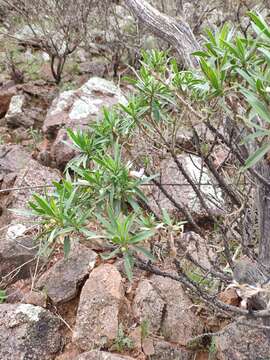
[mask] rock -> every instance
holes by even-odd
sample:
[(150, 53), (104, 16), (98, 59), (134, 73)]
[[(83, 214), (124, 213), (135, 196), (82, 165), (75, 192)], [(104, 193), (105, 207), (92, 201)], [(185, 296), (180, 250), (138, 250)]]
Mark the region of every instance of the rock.
[(154, 276), (151, 280), (154, 287), (157, 288), (166, 303), (166, 307), (161, 326), (161, 332), (164, 336), (165, 340), (180, 344), (185, 345), (187, 340), (193, 336), (202, 333), (203, 327), (200, 318), (196, 316), (191, 309), (192, 305), (191, 301), (185, 293), (180, 283), (174, 280), (158, 276)]
[[(176, 240), (176, 244), (180, 251), (182, 257), (186, 250), (191, 255), (193, 259), (203, 266), (208, 269), (212, 266), (210, 262), (210, 258), (214, 263), (216, 255), (213, 250), (209, 246), (206, 240), (196, 233), (192, 231), (188, 231), (180, 235)], [(189, 263), (190, 270), (193, 270), (190, 266), (191, 264)]]
[(122, 279), (120, 274), (113, 265), (105, 264), (106, 265), (101, 265), (92, 271), (82, 290), (78, 309), (73, 339), (80, 348), (86, 351), (91, 350), (95, 347), (108, 347), (117, 336), (119, 324), (119, 317), (123, 302), (124, 292), (122, 284)]
[(47, 111), (52, 102), (52, 101), (55, 96), (55, 89), (51, 86), (45, 84), (47, 83), (37, 82), (39, 81), (34, 82), (30, 82), (26, 84), (18, 85), (17, 88), (19, 94), (12, 97), (9, 107), (8, 111), (5, 117), (5, 123), (9, 128), (14, 129), (20, 128), (28, 130), (28, 136), (34, 133), (33, 132), (29, 133), (30, 128), (36, 129), (40, 129), (43, 124)]
[(191, 309), (192, 303), (185, 293), (180, 283), (174, 280), (157, 276), (153, 276), (149, 279), (146, 279), (139, 283), (133, 303), (134, 314), (142, 325), (143, 320), (148, 323), (150, 333), (152, 333), (163, 336), (165, 340), (181, 345), (185, 345), (188, 339), (189, 339), (196, 334), (200, 334), (202, 332), (203, 328), (199, 318), (195, 316)]
[(81, 65), (81, 71), (86, 74), (93, 76), (103, 77), (105, 74), (107, 70), (108, 64), (105, 63), (103, 59), (101, 60), (104, 62), (99, 61), (85, 62), (82, 64)]
[(89, 273), (94, 268), (97, 257), (96, 253), (84, 246), (80, 245), (71, 250), (71, 252), (68, 258), (59, 261), (48, 270), (37, 282), (37, 287), (44, 290), (49, 298), (56, 304), (66, 302), (76, 297), (80, 286)]
[(31, 273), (35, 266), (34, 258), (36, 253), (36, 249), (33, 249), (33, 238), (30, 236), (25, 236), (17, 238), (10, 238), (4, 231), (4, 235), (0, 243), (0, 280), (13, 281), (20, 279), (29, 277)]
[(68, 346), (65, 346), (64, 353), (61, 354), (54, 359), (57, 360), (73, 360), (77, 359), (77, 357), (80, 353), (81, 352), (77, 350), (79, 349), (66, 349), (70, 346), (66, 345)]
[(132, 350), (134, 351), (141, 352), (142, 346), (142, 332), (141, 327), (136, 327), (136, 328), (131, 330), (128, 335), (129, 338), (132, 342)]
[[(28, 209), (28, 202), (32, 197), (33, 193), (44, 193), (44, 188), (36, 188), (44, 185), (51, 185), (52, 181), (59, 181), (61, 177), (60, 171), (43, 166), (35, 160), (30, 159), (26, 165), (18, 172), (14, 186), (15, 188), (26, 187), (28, 189), (24, 189), (13, 192), (11, 192), (7, 201), (9, 209), (10, 208), (21, 210)], [(20, 216), (15, 213), (11, 213), (10, 218), (12, 224), (18, 224), (18, 220), (20, 219), (21, 223), (29, 227), (29, 222), (32, 226), (32, 220), (24, 216)], [(50, 189), (45, 189), (49, 194)]]
[(86, 125), (92, 119), (98, 116), (100, 116), (102, 107), (107, 106), (111, 106), (119, 102), (126, 104), (126, 100), (119, 88), (114, 85), (113, 82), (100, 78), (93, 77), (81, 87), (76, 90), (66, 91), (60, 94), (58, 98), (54, 100), (52, 105), (48, 112), (47, 116), (44, 123), (43, 130), (45, 134), (52, 134), (56, 128), (64, 126), (69, 127), (73, 125)]
[(14, 34), (14, 35), (22, 44), (26, 44), (30, 43), (31, 45), (31, 41), (38, 43), (39, 38), (41, 40), (44, 35), (44, 34), (41, 27), (37, 25), (33, 24), (28, 24), (30, 25), (26, 25), (20, 28), (21, 29)]
[(16, 95), (16, 87), (12, 81), (11, 81), (0, 87), (0, 118), (4, 117), (7, 112), (8, 111), (10, 102), (13, 96)]
[(191, 352), (186, 350), (185, 349), (178, 346), (165, 341), (159, 340), (154, 340), (153, 343), (154, 350), (154, 354), (151, 355), (151, 360), (193, 360), (194, 358), (194, 353)]
[(25, 167), (30, 160), (31, 158), (30, 154), (29, 154), (19, 145), (0, 145), (0, 182), (4, 180), (4, 177), (8, 174), (13, 173), (18, 174), (16, 173)]
[(25, 114), (24, 109), (26, 99), (24, 95), (17, 95), (12, 97), (9, 107), (8, 111), (6, 114), (5, 118), (7, 126), (11, 128), (17, 128), (21, 126), (28, 128), (29, 128), (34, 125), (34, 121), (29, 117)]
[(103, 351), (102, 351), (95, 350), (91, 351), (83, 353), (74, 359), (75, 360), (135, 360), (135, 359), (128, 356), (124, 356), (122, 355), (105, 352)]
[(102, 108), (105, 106), (110, 107), (120, 102), (126, 104), (126, 100), (121, 91), (114, 83), (104, 79), (96, 77), (93, 77), (77, 90), (71, 90), (63, 92), (53, 102), (46, 116), (43, 127), (43, 131), (48, 138), (56, 139), (52, 147), (51, 157), (59, 168), (63, 168), (70, 159), (75, 156), (75, 152), (71, 149), (65, 150), (66, 145), (61, 142), (65, 136), (62, 131), (57, 137), (59, 129), (64, 128), (71, 128), (75, 129), (82, 128), (87, 125), (90, 121), (99, 117), (102, 115)]
[[(30, 229), (33, 227), (33, 218), (29, 218), (15, 212), (8, 211), (8, 209), (26, 210), (28, 201), (31, 199), (33, 192), (33, 187), (51, 183), (52, 180), (59, 180), (60, 176), (57, 171), (45, 167), (35, 161), (28, 158), (28, 162), (18, 172), (14, 185), (15, 189), (26, 186), (30, 188), (11, 192), (2, 202), (3, 210), (3, 214), (0, 218), (1, 224), (5, 226), (0, 244), (0, 277), (2, 279), (12, 272), (17, 272), (16, 276), (13, 276), (12, 281), (30, 276), (30, 272), (34, 270), (36, 264), (34, 258), (38, 250), (33, 241), (34, 237)], [(20, 158), (16, 161), (12, 156), (11, 160), (10, 169), (3, 168), (6, 171), (11, 171), (23, 165), (26, 160), (23, 156), (20, 164)], [(10, 153), (17, 153), (17, 148), (11, 150)], [(34, 189), (41, 193), (43, 189)], [(17, 154), (20, 156), (20, 152)]]
[(133, 304), (133, 308), (134, 314), (139, 320), (141, 324), (145, 321), (147, 323), (148, 331), (151, 333), (158, 333), (160, 329), (162, 321), (163, 313), (165, 311), (166, 303), (162, 298), (157, 290), (152, 285), (151, 281), (147, 280), (144, 280), (139, 283), (134, 300)]
[(3, 119), (1, 119), (0, 122), (0, 140), (1, 138), (0, 143), (1, 145), (6, 143), (10, 143), (11, 141), (11, 134), (9, 132), (8, 128), (4, 126), (1, 126), (1, 123)]
[(22, 302), (24, 303), (23, 299), (25, 295), (25, 293), (24, 282), (23, 284), (21, 283), (25, 280), (19, 280), (19, 281), (7, 287), (5, 290), (7, 297), (5, 300), (5, 303), (8, 303), (13, 304)]
[(61, 321), (49, 312), (40, 307), (26, 304), (0, 304), (0, 335), (1, 339), (0, 356), (1, 360), (20, 359), (45, 360), (51, 360), (57, 352), (59, 352), (61, 348), (62, 340), (60, 332), (61, 325)]
[[(180, 186), (168, 185), (164, 185), (164, 189), (172, 196), (175, 201), (182, 205), (188, 206), (189, 210), (197, 220), (207, 217), (205, 210), (202, 207), (198, 199), (196, 194), (192, 188), (179, 170), (174, 160), (170, 158), (171, 159), (164, 159), (160, 164), (159, 172), (161, 176), (160, 181), (163, 184), (180, 184)], [(221, 191), (214, 183), (208, 171), (205, 167), (202, 167), (202, 162), (199, 157), (186, 155), (179, 155), (178, 160), (182, 165), (187, 173), (195, 184), (202, 183), (201, 192), (206, 200), (207, 205), (209, 208), (216, 216), (223, 213), (222, 208), (223, 200)], [(170, 213), (177, 214), (178, 218), (184, 214), (179, 214), (179, 212), (165, 195), (156, 187), (151, 187), (151, 189), (146, 187), (146, 191), (149, 198), (149, 205), (159, 213), (160, 211), (156, 203), (156, 202)]]
[(142, 343), (142, 347), (143, 351), (146, 356), (150, 356), (155, 354), (154, 344), (153, 339), (149, 338), (144, 338), (146, 339), (143, 339)]
[(46, 294), (38, 291), (29, 291), (23, 298), (23, 303), (29, 304), (46, 308), (47, 302)]
[(265, 360), (270, 358), (270, 343), (269, 336), (266, 336), (263, 330), (256, 328), (241, 325), (236, 323), (232, 323), (226, 327), (226, 331), (219, 336), (215, 337), (214, 339), (216, 346), (216, 350), (217, 360)]
[(218, 296), (218, 299), (226, 304), (235, 306), (239, 307), (241, 302), (241, 300), (237, 294), (236, 290), (232, 288), (222, 291)]
[(72, 146), (72, 142), (69, 138), (67, 134), (66, 129), (62, 128), (58, 132), (57, 136), (52, 145), (50, 151), (50, 156), (55, 162), (57, 167), (64, 170), (65, 167), (68, 162), (80, 152), (73, 147)]

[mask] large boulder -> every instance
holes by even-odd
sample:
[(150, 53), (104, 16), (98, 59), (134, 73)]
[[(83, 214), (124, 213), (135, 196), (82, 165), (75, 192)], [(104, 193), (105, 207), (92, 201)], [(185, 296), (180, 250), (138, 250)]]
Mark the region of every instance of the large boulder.
[(140, 323), (145, 322), (148, 324), (150, 332), (157, 335), (162, 335), (165, 340), (180, 345), (184, 346), (191, 337), (202, 332), (203, 328), (201, 321), (194, 313), (192, 310), (192, 302), (185, 293), (180, 283), (174, 280), (157, 276), (153, 276), (149, 279), (143, 280), (139, 283), (133, 303), (133, 308), (134, 314)]
[[(65, 129), (70, 128), (76, 129), (85, 127), (91, 120), (101, 117), (103, 107), (110, 107), (118, 103), (126, 104), (126, 100), (121, 91), (113, 82), (97, 77), (93, 77), (77, 90), (64, 91), (53, 102), (44, 121), (43, 130), (47, 138), (53, 139), (53, 143), (50, 152), (52, 160), (56, 162), (56, 164), (59, 168), (63, 168), (70, 159), (75, 156), (75, 151), (62, 142), (67, 140)], [(64, 130), (59, 132), (60, 128)]]
[(8, 360), (12, 359), (17, 360), (21, 359), (42, 360), (51, 360), (61, 349), (62, 343), (62, 339), (60, 331), (61, 327), (61, 320), (49, 312), (40, 307), (26, 304), (0, 304), (0, 336), (1, 340), (0, 353), (1, 360)]
[[(164, 159), (160, 164), (158, 171), (160, 175), (160, 182), (168, 193), (181, 207), (186, 206), (195, 218), (199, 220), (207, 216), (206, 212), (203, 208), (197, 196), (192, 187), (185, 178), (172, 158)], [(200, 189), (208, 207), (214, 215), (222, 214), (222, 207), (223, 202), (221, 189), (217, 187), (208, 170), (203, 165), (202, 161), (199, 157), (186, 155), (179, 155), (178, 159), (185, 171), (196, 185), (201, 184)], [(179, 217), (183, 216), (175, 207), (172, 202), (168, 199), (158, 187), (151, 187), (144, 189), (150, 198), (149, 205), (159, 213), (159, 208), (163, 208)]]
[(77, 346), (86, 351), (96, 348), (102, 348), (110, 346), (117, 337), (119, 325), (119, 316), (122, 309), (124, 294), (121, 275), (113, 265), (105, 264), (94, 269), (91, 273), (82, 290), (79, 304), (73, 338)]
[(59, 261), (54, 265), (41, 277), (37, 283), (37, 287), (43, 289), (51, 300), (56, 304), (63, 303), (75, 298), (83, 281), (88, 275), (95, 265), (97, 257), (96, 253), (86, 247), (78, 244), (71, 252), (67, 259), (63, 259)]
[[(57, 171), (45, 167), (33, 160), (28, 158), (28, 162), (18, 171), (13, 187), (22, 190), (13, 191), (7, 196), (2, 198), (2, 216), (0, 216), (0, 223), (2, 227), (2, 237), (0, 243), (0, 279), (6, 278), (11, 272), (13, 281), (18, 279), (28, 277), (35, 266), (34, 258), (38, 250), (37, 244), (34, 244), (33, 219), (24, 216), (20, 213), (8, 210), (15, 209), (22, 211), (26, 209), (28, 201), (30, 200), (34, 191), (41, 193), (45, 189), (34, 187), (50, 184), (52, 180), (59, 180), (60, 175)], [(15, 164), (10, 170), (16, 169), (16, 161)]]
[[(263, 360), (270, 359), (270, 339), (269, 334), (265, 334), (265, 330), (259, 329), (256, 327), (251, 327), (255, 323), (251, 323), (251, 326), (245, 326), (237, 323), (232, 323), (226, 327), (221, 335), (215, 337), (214, 340), (216, 349), (217, 360)], [(257, 325), (262, 325), (261, 323), (257, 323)]]

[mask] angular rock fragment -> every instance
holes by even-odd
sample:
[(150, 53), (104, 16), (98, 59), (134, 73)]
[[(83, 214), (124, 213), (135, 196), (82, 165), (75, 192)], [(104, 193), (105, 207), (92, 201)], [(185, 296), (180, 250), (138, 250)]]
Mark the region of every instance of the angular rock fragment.
[(88, 275), (95, 265), (97, 257), (96, 253), (84, 246), (79, 245), (72, 249), (67, 259), (63, 259), (59, 261), (48, 270), (39, 280), (37, 284), (37, 288), (42, 288), (50, 299), (56, 304), (66, 302), (76, 297), (79, 290), (79, 287), (82, 282)]
[(119, 318), (123, 302), (124, 294), (121, 275), (113, 265), (105, 264), (96, 268), (92, 271), (81, 292), (79, 305), (73, 339), (78, 347), (86, 351), (91, 350), (95, 348), (106, 347), (110, 346), (115, 338), (117, 337), (119, 325)]

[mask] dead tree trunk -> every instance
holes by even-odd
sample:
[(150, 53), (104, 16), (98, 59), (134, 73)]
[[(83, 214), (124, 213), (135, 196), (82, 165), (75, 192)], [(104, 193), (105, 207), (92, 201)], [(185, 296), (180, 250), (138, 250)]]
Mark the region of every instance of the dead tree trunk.
[(183, 20), (179, 21), (174, 18), (160, 12), (144, 0), (125, 0), (126, 4), (133, 13), (152, 33), (168, 42), (178, 53), (181, 60), (185, 65), (187, 67), (196, 67), (198, 64), (196, 58), (191, 56), (192, 52), (196, 51), (200, 47), (188, 23)]

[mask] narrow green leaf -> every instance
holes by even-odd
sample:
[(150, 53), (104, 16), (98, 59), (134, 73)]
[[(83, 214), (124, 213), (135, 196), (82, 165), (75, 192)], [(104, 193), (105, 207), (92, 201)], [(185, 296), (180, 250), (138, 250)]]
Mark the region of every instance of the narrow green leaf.
[(129, 254), (125, 254), (124, 257), (124, 266), (126, 273), (127, 276), (129, 281), (131, 282), (133, 277), (133, 262), (132, 258)]
[(117, 248), (110, 253), (106, 254), (102, 254), (100, 255), (102, 259), (107, 260), (111, 259), (115, 257), (116, 257), (116, 256), (121, 250), (119, 246), (118, 248)]
[(203, 51), (196, 51), (191, 54), (194, 56), (205, 57), (207, 58), (211, 56), (207, 53), (208, 52)]
[(132, 236), (129, 240), (129, 243), (132, 244), (136, 244), (145, 240), (151, 237), (155, 234), (155, 232), (151, 230), (146, 230), (141, 232), (136, 235)]
[(255, 94), (250, 91), (247, 90), (242, 87), (241, 89), (242, 95), (243, 93), (249, 103), (261, 118), (267, 122), (270, 123), (270, 113), (268, 108), (263, 102), (259, 100)]
[(71, 247), (71, 243), (70, 238), (69, 236), (65, 236), (64, 239), (64, 244), (63, 248), (64, 252), (64, 258), (66, 259), (68, 256), (70, 252)]
[(242, 169), (242, 171), (246, 171), (249, 168), (254, 165), (260, 160), (261, 160), (266, 153), (270, 150), (270, 143), (267, 143), (265, 144), (254, 152), (250, 157), (246, 160), (245, 165)]
[(144, 248), (140, 246), (133, 246), (133, 247), (136, 251), (140, 252), (148, 258), (153, 261), (155, 261), (156, 260), (154, 256), (151, 252)]
[(268, 136), (270, 136), (270, 130), (261, 130), (257, 131), (245, 137), (245, 138), (242, 143), (246, 143), (259, 137)]

